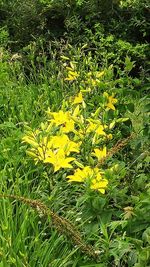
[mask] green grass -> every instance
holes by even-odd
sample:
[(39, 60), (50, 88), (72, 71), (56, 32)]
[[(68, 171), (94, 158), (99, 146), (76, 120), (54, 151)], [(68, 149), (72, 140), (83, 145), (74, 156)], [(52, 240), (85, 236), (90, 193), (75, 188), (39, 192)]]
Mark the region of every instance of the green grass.
[(45, 222), (43, 218), (38, 217), (36, 213), (30, 208), (15, 202), (12, 203), (8, 200), (2, 200), (1, 203), (1, 214), (3, 221), (1, 224), (1, 230), (0, 234), (1, 238), (1, 266), (70, 266), (74, 263), (71, 259), (77, 249), (71, 249), (67, 244), (63, 236), (59, 236), (55, 230)]

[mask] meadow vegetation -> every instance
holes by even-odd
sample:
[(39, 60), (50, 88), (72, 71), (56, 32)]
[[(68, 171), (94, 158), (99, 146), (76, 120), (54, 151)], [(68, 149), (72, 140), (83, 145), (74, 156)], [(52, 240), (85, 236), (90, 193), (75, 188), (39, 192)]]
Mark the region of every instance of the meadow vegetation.
[(150, 267), (150, 177), (149, 172), (150, 154), (149, 150), (150, 130), (149, 116), (150, 112), (149, 40), (150, 16), (150, 5), (148, 0), (93, 0), (89, 1), (81, 0), (29, 0), (25, 1), (11, 0), (0, 0), (0, 124), (0, 267), (111, 267)]

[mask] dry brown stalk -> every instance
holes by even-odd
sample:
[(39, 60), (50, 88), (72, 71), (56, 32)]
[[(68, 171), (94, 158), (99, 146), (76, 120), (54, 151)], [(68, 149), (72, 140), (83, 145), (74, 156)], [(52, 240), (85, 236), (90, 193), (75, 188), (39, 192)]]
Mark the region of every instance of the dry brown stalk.
[(117, 142), (107, 154), (105, 158), (103, 158), (98, 162), (97, 167), (103, 165), (104, 165), (105, 161), (110, 157), (117, 153), (119, 151), (124, 147), (125, 147), (130, 140), (134, 137), (134, 134), (131, 134), (130, 136), (122, 140)]
[(0, 198), (9, 198), (20, 201), (31, 206), (31, 207), (35, 209), (39, 212), (46, 216), (50, 216), (54, 225), (59, 232), (69, 237), (81, 250), (81, 251), (85, 253), (89, 256), (95, 259), (97, 259), (97, 255), (98, 256), (95, 252), (93, 247), (89, 245), (86, 244), (83, 240), (80, 233), (75, 227), (73, 224), (72, 224), (66, 219), (60, 216), (59, 216), (48, 208), (47, 206), (40, 201), (31, 199), (16, 195), (14, 195), (0, 194)]

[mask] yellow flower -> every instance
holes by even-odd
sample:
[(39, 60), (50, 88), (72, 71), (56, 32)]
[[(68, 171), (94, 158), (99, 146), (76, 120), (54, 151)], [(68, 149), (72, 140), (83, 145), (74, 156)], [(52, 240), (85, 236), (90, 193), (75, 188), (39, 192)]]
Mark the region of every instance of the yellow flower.
[(47, 158), (43, 161), (46, 163), (51, 163), (54, 167), (54, 172), (55, 172), (62, 168), (72, 168), (72, 165), (68, 163), (76, 159), (72, 157), (67, 157), (66, 159), (65, 155), (65, 151), (64, 153), (63, 149), (60, 149), (55, 151), (49, 150)]
[(82, 92), (79, 92), (77, 96), (75, 98), (73, 102), (73, 104), (79, 104), (83, 102), (83, 99)]
[(73, 111), (72, 116), (73, 120), (76, 120), (77, 119), (79, 114), (80, 114), (80, 108), (78, 104)]
[(60, 148), (64, 149), (64, 148), (67, 144), (69, 141), (69, 139), (67, 135), (62, 135), (60, 136), (52, 136), (50, 140), (51, 144), (51, 147), (56, 148)]
[(83, 169), (79, 169), (79, 168), (74, 171), (76, 172), (72, 175), (67, 176), (68, 179), (69, 177), (69, 181), (67, 182), (74, 182), (72, 181), (79, 182), (83, 182), (92, 175), (93, 175), (93, 170), (88, 166), (84, 167)]
[(61, 110), (58, 112), (48, 112), (48, 114), (53, 116), (53, 119), (51, 119), (51, 123), (52, 122), (54, 123), (58, 126), (62, 124), (64, 124), (69, 121), (70, 117), (70, 116), (69, 112), (64, 112)]
[(64, 126), (61, 127), (62, 132), (65, 133), (73, 132), (74, 130), (74, 124), (75, 124), (73, 120), (71, 119), (70, 119), (67, 121), (66, 122), (64, 125)]
[(88, 126), (86, 130), (86, 133), (94, 132), (98, 135), (106, 135), (106, 133), (104, 131), (104, 126), (100, 124), (100, 122), (96, 120), (88, 120), (90, 119), (86, 120), (89, 122)]
[(80, 149), (81, 142), (76, 143), (72, 141), (69, 141), (65, 149), (66, 154), (68, 155), (71, 153), (69, 152), (74, 152), (79, 153), (80, 152), (79, 147)]
[(92, 155), (96, 156), (99, 162), (102, 158), (105, 158), (106, 156), (106, 145), (102, 150), (98, 149), (94, 149), (94, 152), (92, 152)]
[(106, 188), (108, 184), (108, 180), (103, 178), (102, 176), (103, 172), (96, 167), (97, 168), (93, 168), (93, 169), (88, 166), (87, 166), (82, 169), (76, 169), (73, 175), (70, 175), (66, 177), (70, 180), (67, 182), (86, 182), (90, 183), (90, 188), (94, 190), (97, 190), (103, 194), (105, 193)]
[(86, 132), (88, 133), (92, 132), (96, 130), (97, 126), (96, 124), (90, 121), (89, 122)]
[(66, 135), (63, 135), (59, 136), (53, 136), (50, 141), (51, 143), (51, 147), (55, 149), (56, 148), (63, 149), (64, 153), (67, 155), (71, 154), (70, 153), (70, 152), (74, 152), (78, 153), (80, 152), (79, 147), (80, 149), (81, 142), (77, 143), (74, 142), (70, 140), (68, 136)]
[(107, 102), (106, 107), (109, 109), (115, 110), (115, 106), (112, 104), (116, 104), (118, 100), (115, 98), (114, 99), (114, 95), (113, 93), (110, 97), (107, 92), (104, 92), (103, 96), (107, 98)]
[(90, 187), (92, 189), (97, 190), (103, 194), (105, 193), (106, 188), (108, 184), (108, 181), (105, 179), (101, 179), (99, 182), (97, 179), (93, 179), (92, 183)]
[(90, 188), (94, 190), (96, 190), (102, 193), (103, 194), (104, 194), (108, 184), (108, 180), (102, 177), (103, 173), (104, 172), (100, 171), (97, 167), (93, 169), (94, 171), (94, 175), (92, 180), (91, 178), (91, 181)]
[(96, 134), (99, 135), (106, 135), (106, 133), (104, 131), (104, 127), (101, 125), (99, 126), (98, 127), (95, 131)]

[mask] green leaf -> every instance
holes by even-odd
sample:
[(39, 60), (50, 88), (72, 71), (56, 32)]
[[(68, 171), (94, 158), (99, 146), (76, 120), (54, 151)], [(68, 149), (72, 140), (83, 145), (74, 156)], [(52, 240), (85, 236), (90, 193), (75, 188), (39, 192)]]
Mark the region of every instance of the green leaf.
[(135, 65), (134, 66), (135, 61), (132, 62), (130, 57), (127, 56), (125, 59), (125, 69), (124, 70), (128, 72), (130, 72), (133, 68)]
[(133, 250), (129, 253), (128, 262), (129, 266), (136, 266), (134, 265), (137, 261), (138, 256), (136, 251), (134, 250)]
[(127, 223), (128, 223), (127, 220), (121, 221), (122, 220), (118, 221), (113, 221), (110, 223), (110, 227), (113, 232), (115, 231), (118, 226), (121, 226), (122, 229), (126, 227)]
[(127, 106), (127, 108), (132, 114), (134, 112), (135, 108), (133, 103), (129, 103)]
[(106, 203), (106, 199), (102, 197), (97, 197), (99, 198), (95, 198), (92, 200), (92, 204), (93, 208), (99, 210), (104, 208), (102, 207), (104, 207)]
[(115, 121), (119, 123), (125, 122), (129, 120), (129, 118), (120, 118)]
[(144, 107), (144, 111), (146, 112), (150, 112), (150, 103), (146, 104)]
[(0, 125), (1, 130), (2, 129), (7, 128), (15, 128), (16, 130), (16, 125), (10, 121), (7, 121), (1, 124)]
[(150, 244), (150, 227), (148, 227), (143, 233), (142, 238), (144, 242)]
[(99, 264), (95, 264), (85, 265), (79, 266), (82, 267), (105, 267), (107, 266), (102, 263)]
[(133, 224), (132, 233), (136, 233), (141, 231), (148, 227), (148, 224), (147, 223), (139, 224), (135, 224), (137, 223)]
[[(146, 261), (150, 259), (150, 247), (145, 247), (147, 248), (143, 248), (139, 255), (140, 260), (143, 262), (148, 262)], [(142, 266), (144, 266), (143, 264)]]

